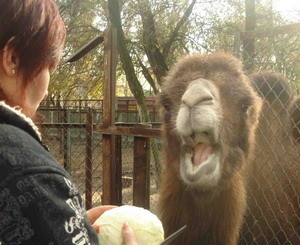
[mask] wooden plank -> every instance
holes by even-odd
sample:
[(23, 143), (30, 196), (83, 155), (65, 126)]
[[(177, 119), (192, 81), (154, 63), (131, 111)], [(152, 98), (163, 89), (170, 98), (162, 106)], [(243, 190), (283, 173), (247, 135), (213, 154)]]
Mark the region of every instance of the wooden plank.
[(116, 160), (116, 205), (120, 206), (121, 204), (122, 206), (122, 136), (120, 135), (116, 135), (116, 157), (115, 162)]
[(102, 203), (104, 205), (113, 204), (117, 205), (116, 190), (116, 163), (115, 165), (116, 160), (116, 156), (114, 153), (116, 152), (115, 143), (115, 136), (109, 135), (104, 134), (103, 136), (102, 143), (103, 141), (102, 150), (103, 158), (102, 165), (103, 163), (102, 179), (103, 183), (102, 188), (103, 188)]
[(115, 124), (115, 104), (116, 100), (115, 96), (116, 84), (116, 76), (117, 54), (116, 52), (117, 48), (116, 37), (117, 33), (115, 28), (111, 28), (107, 30), (104, 45), (105, 60), (104, 65), (104, 88), (103, 111), (103, 121), (102, 123), (103, 127), (109, 127)]
[[(70, 135), (69, 128), (63, 125), (62, 132), (63, 138), (62, 136), (63, 142), (63, 157), (64, 161), (63, 164), (65, 169), (70, 173), (71, 173), (71, 139)], [(67, 110), (63, 110), (63, 118), (64, 124), (68, 124), (70, 115), (68, 111)]]
[(104, 37), (102, 36), (97, 36), (88, 43), (82, 47), (77, 51), (69, 58), (61, 63), (62, 65), (67, 63), (71, 63), (76, 61), (78, 60), (88, 53), (93, 49), (103, 42), (104, 41)]
[[(104, 128), (108, 128), (115, 124), (115, 98), (116, 76), (117, 54), (117, 32), (115, 28), (110, 27), (106, 32), (104, 42), (104, 51), (105, 55), (104, 62), (104, 89), (103, 112), (103, 122), (102, 124)], [(103, 179), (102, 177), (103, 184), (103, 189), (102, 204), (117, 204), (116, 175), (116, 142), (115, 135), (109, 134), (103, 134)]]
[(148, 209), (150, 208), (150, 139), (143, 137), (134, 137), (134, 162), (133, 185), (133, 205), (141, 207)]
[(93, 116), (91, 108), (90, 108), (88, 112), (87, 114), (86, 112), (86, 172), (85, 186), (86, 208), (87, 210), (91, 208), (92, 208), (92, 167), (93, 161), (92, 161), (93, 135)]
[(272, 28), (261, 30), (246, 31), (241, 33), (241, 39), (246, 40), (257, 38), (263, 38), (281, 34), (285, 34), (294, 33), (300, 32), (300, 23), (297, 23), (293, 24), (285, 25), (281, 26)]

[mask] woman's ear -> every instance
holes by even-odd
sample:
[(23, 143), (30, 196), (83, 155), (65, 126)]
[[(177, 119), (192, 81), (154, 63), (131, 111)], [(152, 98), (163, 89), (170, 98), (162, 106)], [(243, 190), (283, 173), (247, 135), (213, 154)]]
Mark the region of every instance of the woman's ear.
[(11, 44), (11, 43), (13, 39), (12, 37), (6, 44), (3, 50), (2, 63), (4, 71), (7, 75), (8, 76), (13, 76), (18, 72), (19, 64), (19, 58)]

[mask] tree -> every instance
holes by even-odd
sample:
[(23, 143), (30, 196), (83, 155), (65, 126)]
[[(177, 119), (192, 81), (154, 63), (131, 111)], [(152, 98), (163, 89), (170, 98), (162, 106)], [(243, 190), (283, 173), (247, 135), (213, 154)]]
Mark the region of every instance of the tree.
[[(209, 53), (219, 51), (233, 52), (241, 50), (238, 45), (234, 46), (236, 34), (244, 31), (245, 0), (230, 0), (226, 1), (214, 0), (140, 0), (134, 1), (128, 0), (114, 0), (118, 7), (119, 17), (118, 21), (123, 31), (123, 43), (127, 48), (127, 57), (132, 61), (128, 62), (120, 62), (118, 68), (118, 74), (124, 75), (125, 67), (131, 62), (131, 71), (126, 74), (128, 83), (142, 109), (143, 86), (145, 82), (149, 83), (154, 94), (158, 93), (164, 77), (169, 68), (181, 55), (192, 52), (198, 52)], [(64, 56), (66, 57), (94, 37), (104, 31), (110, 18), (108, 4), (105, 0), (57, 0), (68, 29), (68, 38)], [(101, 86), (103, 75), (102, 68), (103, 56), (101, 47), (91, 54), (83, 58), (83, 60), (62, 68), (53, 77), (54, 82), (49, 86), (54, 98), (79, 98), (78, 88), (83, 91), (82, 95), (87, 98), (101, 98)], [(278, 61), (274, 66), (271, 56), (279, 50), (284, 47), (284, 42), (274, 41), (270, 39), (256, 39), (256, 69), (260, 69), (259, 66), (272, 67), (279, 70)], [(271, 26), (278, 26), (287, 22), (278, 13), (274, 13), (268, 1), (260, 1), (256, 3), (257, 21), (257, 29), (264, 29)], [(294, 51), (295, 56), (280, 66), (280, 71), (284, 71), (295, 81), (298, 73), (298, 66), (292, 64), (298, 53)], [(292, 51), (299, 39), (285, 37)], [(276, 59), (283, 62), (283, 54)], [(148, 116), (142, 115), (142, 122)], [(271, 50), (272, 46), (277, 50)]]

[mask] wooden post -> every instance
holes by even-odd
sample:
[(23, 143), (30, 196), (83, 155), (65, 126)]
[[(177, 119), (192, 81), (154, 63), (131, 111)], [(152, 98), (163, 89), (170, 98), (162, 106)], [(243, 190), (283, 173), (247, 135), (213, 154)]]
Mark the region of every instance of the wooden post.
[[(64, 109), (63, 111), (60, 107), (58, 110), (58, 123), (62, 124), (61, 125), (60, 130), (59, 128), (59, 133), (58, 137), (59, 135), (60, 148), (59, 150), (61, 155), (64, 155), (64, 126), (63, 124), (65, 120), (64, 119)], [(66, 167), (65, 165), (65, 161), (64, 163), (64, 167)]]
[(88, 108), (86, 115), (86, 171), (85, 188), (86, 188), (85, 192), (86, 204), (86, 208), (87, 210), (91, 208), (92, 208), (92, 158), (93, 138), (93, 113), (91, 108)]
[[(254, 68), (255, 45), (255, 38), (251, 39), (243, 40), (243, 60), (245, 65), (245, 69), (249, 71), (253, 70)], [(245, 0), (245, 31), (248, 31), (255, 30), (256, 26), (256, 19), (255, 4), (255, 0)]]
[[(116, 76), (117, 54), (117, 30), (111, 26), (106, 32), (104, 43), (104, 51), (105, 55), (104, 66), (104, 89), (103, 112), (103, 127), (108, 128), (115, 125), (115, 98)], [(117, 196), (116, 179), (117, 176), (116, 171), (116, 139), (114, 135), (109, 135), (103, 134), (103, 187), (102, 204), (117, 204), (118, 200)]]
[(115, 185), (116, 191), (116, 205), (122, 205), (122, 137), (121, 135), (117, 135), (115, 136), (116, 148), (116, 160), (115, 158), (116, 164), (116, 187)]
[[(69, 127), (68, 125), (64, 125), (63, 128), (63, 149), (64, 163), (64, 167), (70, 174), (71, 172), (71, 138), (70, 134)], [(63, 123), (68, 124), (70, 121), (70, 114), (67, 109), (64, 109), (63, 112)]]
[(133, 205), (146, 208), (146, 209), (150, 209), (150, 139), (146, 137), (134, 137), (134, 162), (133, 185)]

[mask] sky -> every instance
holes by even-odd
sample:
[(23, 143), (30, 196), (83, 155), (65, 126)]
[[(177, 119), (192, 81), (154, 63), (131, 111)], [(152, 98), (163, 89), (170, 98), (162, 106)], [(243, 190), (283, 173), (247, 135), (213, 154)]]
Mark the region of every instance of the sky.
[(282, 15), (283, 16), (288, 19), (295, 19), (299, 21), (300, 19), (300, 0), (273, 0), (273, 9), (276, 11), (280, 12)]

